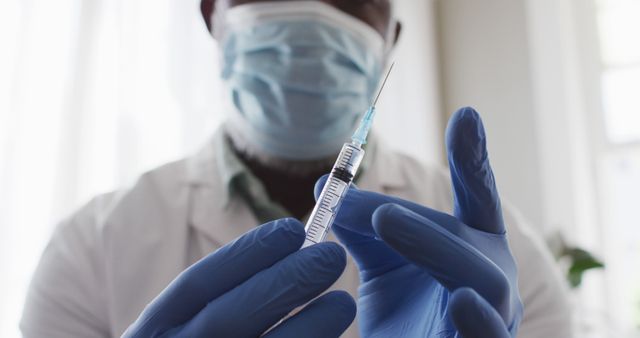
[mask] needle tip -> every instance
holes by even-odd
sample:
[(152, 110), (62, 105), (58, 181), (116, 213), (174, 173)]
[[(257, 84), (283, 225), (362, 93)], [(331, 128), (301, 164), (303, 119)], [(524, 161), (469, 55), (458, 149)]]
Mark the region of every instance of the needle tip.
[(376, 106), (378, 101), (390, 75), (395, 65), (395, 61), (393, 61), (388, 70), (380, 88), (372, 105), (374, 107)]

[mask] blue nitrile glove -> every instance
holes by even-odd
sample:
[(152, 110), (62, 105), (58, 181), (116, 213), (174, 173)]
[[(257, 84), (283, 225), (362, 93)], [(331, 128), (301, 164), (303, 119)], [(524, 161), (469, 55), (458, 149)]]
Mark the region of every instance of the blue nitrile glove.
[[(507, 242), (499, 198), (487, 154), (484, 130), (479, 116), (473, 109), (467, 108), (457, 112), (451, 119), (447, 132), (447, 145), (455, 198), (455, 217), (401, 199), (352, 188), (348, 193), (334, 224), (334, 232), (357, 262), (361, 275), (360, 297), (358, 307), (360, 330), (363, 337), (439, 337), (492, 338), (515, 337), (523, 312), (517, 285), (517, 270)], [(324, 184), (325, 178), (316, 185), (316, 197)]]
[[(265, 224), (250, 232), (199, 261), (179, 275), (154, 301), (147, 306), (140, 316), (125, 332), (124, 337), (259, 337), (294, 309), (315, 298), (333, 284), (342, 273), (346, 263), (346, 253), (337, 243), (323, 243), (298, 251), (303, 243), (305, 235), (302, 223), (292, 219), (284, 219)], [(316, 299), (301, 311), (272, 329), (263, 337), (338, 337), (348, 328), (355, 316), (355, 302), (346, 292), (339, 291), (328, 293)]]

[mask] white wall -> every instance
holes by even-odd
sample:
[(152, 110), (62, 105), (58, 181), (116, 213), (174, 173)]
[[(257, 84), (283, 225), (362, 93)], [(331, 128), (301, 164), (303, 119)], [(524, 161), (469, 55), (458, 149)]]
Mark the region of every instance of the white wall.
[(499, 0), (470, 1), (466, 0), (441, 0), (437, 3), (444, 110), (450, 113), (463, 106), (473, 106), (481, 113), (487, 131), (490, 156), (502, 198), (516, 205), (534, 225), (546, 226), (543, 215), (543, 199), (541, 189), (541, 178), (538, 165), (538, 146), (536, 142), (536, 129), (529, 42), (526, 26), (526, 9), (524, 1)]
[(397, 64), (382, 95), (378, 110), (375, 126), (378, 135), (388, 144), (425, 162), (442, 163), (443, 155), (442, 111), (440, 97), (434, 0), (397, 0), (397, 16), (403, 26), (401, 38), (391, 58)]
[(581, 22), (588, 17), (590, 1), (576, 0), (439, 0), (437, 5), (444, 107), (450, 113), (459, 107), (468, 105), (476, 107), (483, 117), (488, 133), (491, 160), (502, 196), (516, 205), (539, 230), (547, 233), (558, 229), (582, 242), (592, 242), (596, 234), (587, 230), (596, 228), (593, 201), (591, 162), (588, 147), (589, 128), (585, 114), (587, 101), (583, 84), (584, 43), (591, 43), (580, 39), (585, 36)]
[[(593, 0), (438, 0), (437, 7), (443, 89), (443, 104), (448, 113), (465, 104), (478, 108), (487, 128), (491, 159), (502, 196), (522, 210), (540, 232), (547, 234), (560, 230), (570, 242), (603, 257), (603, 238), (607, 222), (600, 213), (601, 206), (597, 203), (596, 164), (593, 157), (602, 142), (600, 120), (595, 118), (601, 108), (598, 39)], [(588, 273), (575, 299), (581, 337), (602, 337), (601, 333), (586, 333), (581, 329), (609, 327), (611, 320), (600, 310), (606, 302), (603, 274)]]

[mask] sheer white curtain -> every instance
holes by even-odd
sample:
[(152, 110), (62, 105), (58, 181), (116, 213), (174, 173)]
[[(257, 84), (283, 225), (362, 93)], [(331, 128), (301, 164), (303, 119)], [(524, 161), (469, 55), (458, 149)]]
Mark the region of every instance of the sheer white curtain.
[[(18, 336), (17, 324), (30, 275), (56, 222), (96, 194), (126, 185), (142, 172), (165, 162), (182, 157), (198, 148), (218, 125), (221, 116), (216, 110), (218, 90), (215, 47), (200, 18), (198, 0), (2, 0), (0, 4), (0, 272), (0, 337)], [(379, 134), (397, 147), (409, 142), (404, 149), (423, 160), (440, 161), (440, 125), (431, 1), (398, 0), (400, 16), (405, 24), (405, 35), (396, 54), (398, 65), (381, 105)], [(407, 132), (414, 134), (408, 139), (399, 137)]]
[(9, 337), (17, 334), (17, 321), (30, 275), (55, 223), (94, 195), (127, 184), (142, 171), (184, 155), (203, 141), (215, 126), (218, 117), (213, 111), (215, 99), (215, 60), (214, 47), (198, 17), (197, 1), (174, 1), (24, 0), (4, 1), (0, 6), (3, 39), (0, 60), (1, 117), (0, 121), (1, 151), (0, 182), (0, 257), (3, 277), (0, 292), (0, 336)]

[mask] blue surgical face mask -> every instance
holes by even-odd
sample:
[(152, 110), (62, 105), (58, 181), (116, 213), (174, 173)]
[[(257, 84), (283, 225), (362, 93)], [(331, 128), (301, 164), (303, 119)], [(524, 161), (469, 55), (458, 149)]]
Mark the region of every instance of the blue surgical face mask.
[(353, 131), (361, 114), (366, 111), (379, 81), (385, 59), (385, 41), (380, 34), (363, 22), (319, 1), (280, 1), (240, 5), (229, 10), (224, 18), (214, 18), (214, 32), (222, 46), (222, 75), (231, 105), (226, 125), (258, 151), (272, 157), (290, 160), (313, 160), (336, 154)]

